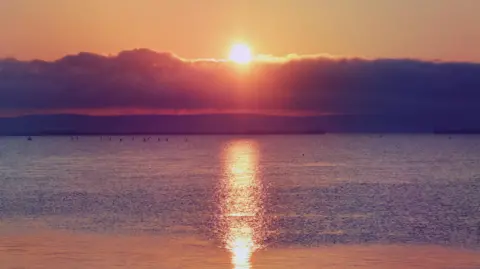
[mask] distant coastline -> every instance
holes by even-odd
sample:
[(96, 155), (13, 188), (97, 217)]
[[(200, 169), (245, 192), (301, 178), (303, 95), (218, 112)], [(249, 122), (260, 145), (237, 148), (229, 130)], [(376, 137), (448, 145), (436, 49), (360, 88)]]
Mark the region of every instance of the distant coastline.
[(444, 135), (451, 134), (480, 134), (480, 129), (436, 129), (438, 130), (434, 130), (434, 134), (442, 135), (443, 133)]
[(467, 117), (459, 116), (455, 118), (449, 117), (422, 117), (414, 115), (335, 115), (313, 116), (288, 116), (245, 114), (210, 114), (188, 115), (133, 115), (101, 116), (66, 114), (55, 114), (51, 115), (34, 115), (14, 117), (0, 117), (0, 136), (116, 136), (139, 135), (278, 135), (314, 134), (319, 135), (328, 133), (391, 134), (480, 134), (480, 120), (474, 115)]
[(153, 135), (162, 136), (166, 135), (170, 135), (174, 136), (179, 135), (323, 135), (328, 133), (324, 131), (298, 132), (290, 132), (286, 131), (280, 132), (249, 131), (248, 131), (243, 132), (127, 132), (123, 133), (121, 132), (117, 133), (103, 132), (99, 133), (91, 132), (42, 132), (20, 133), (0, 134), (0, 136), (130, 136)]

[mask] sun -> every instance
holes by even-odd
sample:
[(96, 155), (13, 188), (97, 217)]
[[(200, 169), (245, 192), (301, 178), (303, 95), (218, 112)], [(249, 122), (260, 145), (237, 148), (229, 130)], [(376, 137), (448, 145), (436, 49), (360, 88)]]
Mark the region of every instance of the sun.
[(251, 62), (252, 60), (252, 54), (250, 49), (248, 45), (240, 43), (238, 43), (233, 45), (230, 51), (229, 58), (232, 61), (238, 64), (247, 64)]

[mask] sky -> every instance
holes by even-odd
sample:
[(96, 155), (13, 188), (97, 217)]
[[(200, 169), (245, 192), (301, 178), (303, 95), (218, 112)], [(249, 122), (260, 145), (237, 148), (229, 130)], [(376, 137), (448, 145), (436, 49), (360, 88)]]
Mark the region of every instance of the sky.
[(474, 0), (361, 0), (174, 0), (90, 0), (74, 1), (52, 0), (1, 0), (0, 5), (0, 57), (13, 57), (24, 60), (33, 59), (51, 60), (60, 58), (67, 54), (75, 54), (82, 51), (103, 54), (115, 54), (121, 51), (140, 48), (172, 52), (184, 58), (225, 58), (231, 44), (239, 40), (249, 43), (257, 53), (281, 56), (293, 53), (302, 55), (324, 53), (336, 55), (376, 58), (411, 58), (433, 60), (480, 62), (480, 15), (480, 1)]
[[(193, 1), (189, 0), (159, 1), (84, 0), (80, 1), (48, 0), (1, 0), (0, 5), (0, 59), (0, 84), (0, 116), (67, 113), (97, 115), (158, 114), (252, 113), (291, 116), (355, 115), (416, 115), (464, 118), (480, 114), (480, 41), (480, 0), (424, 0), (420, 1), (354, 0), (275, 0), (240, 1), (218, 0)], [(232, 45), (238, 41), (247, 42), (258, 57), (250, 64), (241, 65), (225, 60)]]

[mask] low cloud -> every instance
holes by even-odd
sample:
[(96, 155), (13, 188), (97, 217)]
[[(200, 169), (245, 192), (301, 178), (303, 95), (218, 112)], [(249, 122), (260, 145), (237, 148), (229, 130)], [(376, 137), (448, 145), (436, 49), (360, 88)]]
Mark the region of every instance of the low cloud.
[(122, 52), (115, 56), (104, 56), (88, 53), (70, 55), (53, 62), (39, 61), (20, 61), (13, 59), (0, 60), (0, 114), (68, 113), (98, 114), (187, 113), (283, 113), (291, 115), (314, 114), (377, 114), (381, 115), (426, 114), (474, 114), (480, 112), (480, 64), (433, 62), (405, 59), (372, 59), (332, 57), (327, 55), (302, 56), (292, 55), (285, 57), (261, 56), (253, 63), (247, 66), (236, 65), (227, 61), (208, 60), (184, 60), (170, 53), (162, 53), (142, 49)]

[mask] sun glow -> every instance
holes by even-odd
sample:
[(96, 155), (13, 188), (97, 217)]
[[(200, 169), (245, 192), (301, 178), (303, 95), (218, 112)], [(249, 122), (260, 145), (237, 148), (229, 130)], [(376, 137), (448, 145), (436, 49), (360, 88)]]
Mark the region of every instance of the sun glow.
[(240, 43), (238, 43), (233, 45), (230, 51), (229, 58), (232, 61), (238, 64), (247, 64), (251, 62), (252, 60), (252, 55), (251, 50), (248, 45)]

